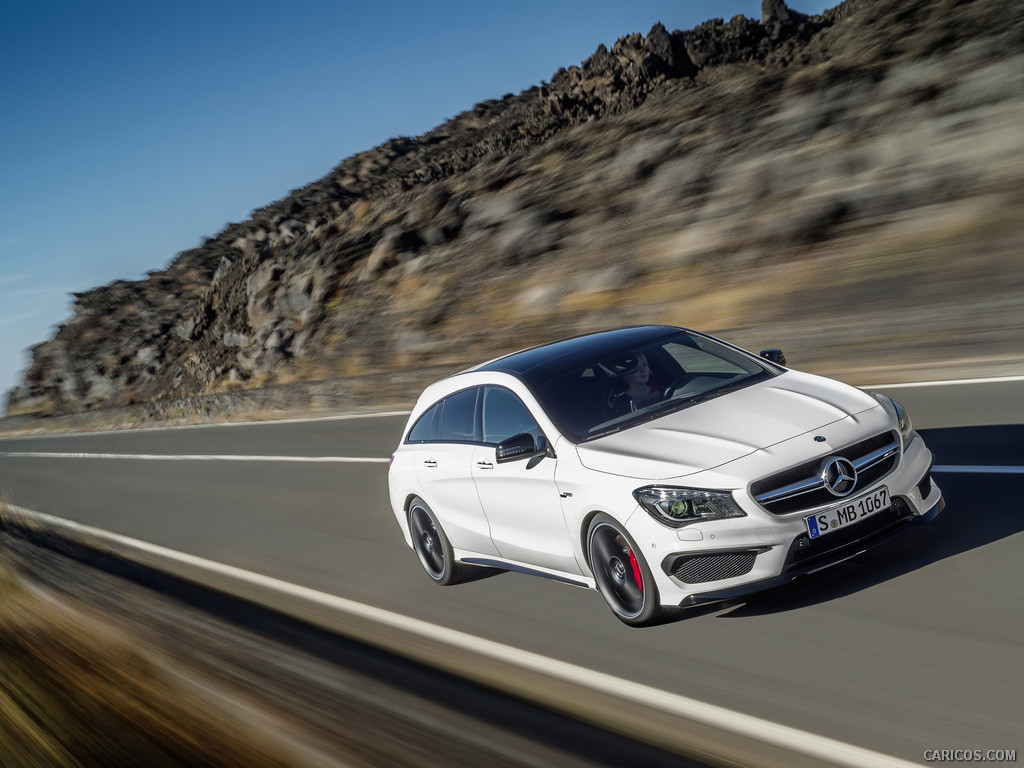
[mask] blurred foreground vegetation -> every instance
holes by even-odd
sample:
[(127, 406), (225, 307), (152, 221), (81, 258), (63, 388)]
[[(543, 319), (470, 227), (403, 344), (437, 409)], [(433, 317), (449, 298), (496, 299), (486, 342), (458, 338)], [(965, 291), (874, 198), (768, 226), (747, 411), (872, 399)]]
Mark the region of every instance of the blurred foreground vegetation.
[(270, 739), (219, 709), (212, 698), (193, 683), (177, 678), (150, 652), (143, 653), (137, 640), (115, 631), (96, 616), (83, 612), (36, 588), (18, 576), (0, 554), (0, 764), (6, 768), (55, 766), (108, 768), (112, 766), (246, 766), (254, 768), (295, 765)]

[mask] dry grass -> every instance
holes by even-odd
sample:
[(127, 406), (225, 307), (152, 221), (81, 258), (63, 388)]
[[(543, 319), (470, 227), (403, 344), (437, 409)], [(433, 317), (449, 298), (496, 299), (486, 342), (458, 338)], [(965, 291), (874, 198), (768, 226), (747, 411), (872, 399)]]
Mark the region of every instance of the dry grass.
[(250, 766), (256, 768), (297, 764), (268, 738), (219, 709), (213, 699), (168, 672), (132, 638), (117, 633), (96, 617), (80, 612), (22, 581), (0, 556), (0, 764), (8, 768), (146, 766)]

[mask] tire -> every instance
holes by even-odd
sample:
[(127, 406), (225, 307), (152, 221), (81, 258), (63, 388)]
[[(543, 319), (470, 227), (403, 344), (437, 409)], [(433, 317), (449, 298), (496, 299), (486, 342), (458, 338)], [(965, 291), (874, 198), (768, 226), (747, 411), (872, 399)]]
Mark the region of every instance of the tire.
[(607, 515), (601, 514), (592, 519), (587, 536), (587, 552), (590, 566), (599, 590), (615, 616), (624, 623), (631, 626), (644, 626), (657, 622), (662, 615), (658, 592), (652, 573), (645, 559), (632, 538), (619, 523)]
[(455, 584), (464, 579), (469, 569), (461, 563), (456, 562), (451, 544), (434, 514), (423, 500), (417, 497), (412, 500), (409, 507), (408, 518), (413, 547), (424, 570), (435, 583), (444, 586)]

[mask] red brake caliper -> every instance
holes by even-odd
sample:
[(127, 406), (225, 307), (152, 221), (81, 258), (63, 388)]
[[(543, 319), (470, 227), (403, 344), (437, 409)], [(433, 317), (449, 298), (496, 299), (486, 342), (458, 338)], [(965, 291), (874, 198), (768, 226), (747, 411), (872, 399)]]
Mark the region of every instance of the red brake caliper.
[(631, 548), (629, 550), (629, 557), (635, 579), (642, 593), (644, 592), (644, 588), (640, 569), (636, 558)]

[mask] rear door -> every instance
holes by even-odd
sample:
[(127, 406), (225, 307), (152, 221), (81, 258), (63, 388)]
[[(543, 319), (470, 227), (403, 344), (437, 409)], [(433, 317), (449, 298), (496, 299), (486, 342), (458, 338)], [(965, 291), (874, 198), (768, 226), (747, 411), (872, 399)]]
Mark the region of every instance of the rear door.
[(482, 393), (480, 388), (472, 388), (446, 397), (423, 416), (424, 428), (418, 431), (419, 421), (410, 432), (410, 438), (416, 437), (423, 441), (410, 446), (417, 479), (424, 499), (437, 516), (453, 547), (482, 554), (499, 555), (491, 539), (488, 523), (478, 496), (471, 469), (481, 433), (478, 401)]

